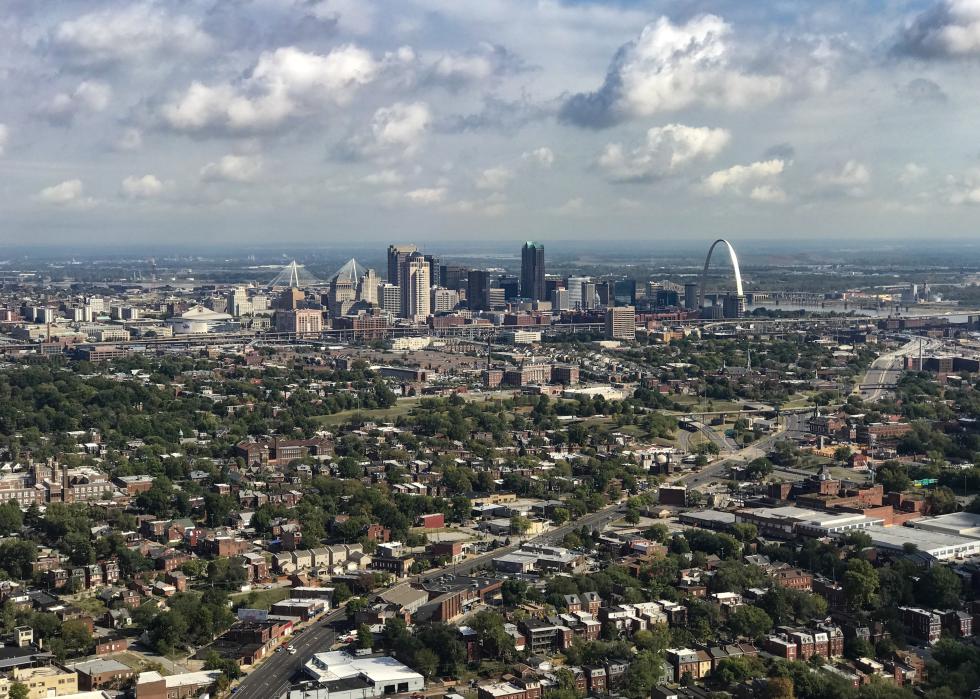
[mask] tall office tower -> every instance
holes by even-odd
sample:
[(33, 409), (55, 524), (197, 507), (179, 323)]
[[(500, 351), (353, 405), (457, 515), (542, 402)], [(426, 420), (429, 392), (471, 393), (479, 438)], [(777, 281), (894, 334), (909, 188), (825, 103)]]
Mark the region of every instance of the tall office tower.
[(723, 316), (726, 318), (740, 318), (744, 316), (745, 312), (745, 295), (728, 294), (724, 297), (722, 306), (723, 310)]
[(399, 315), (401, 307), (401, 291), (399, 286), (388, 283), (384, 283), (378, 285), (377, 297), (380, 308), (384, 311), (396, 317)]
[(293, 287), (282, 292), (277, 299), (277, 308), (287, 310), (294, 310), (305, 304), (305, 292), (298, 288)]
[(439, 268), (439, 285), (445, 288), (450, 289), (459, 290), (465, 287), (468, 270), (465, 266), (442, 264)]
[(363, 275), (359, 279), (357, 290), (357, 299), (365, 303), (378, 304), (378, 295), (377, 293), (380, 282), (377, 274), (374, 269), (367, 269)]
[(252, 305), (248, 298), (247, 289), (244, 287), (236, 287), (228, 293), (227, 302), (227, 312), (236, 317), (244, 315), (250, 315), (253, 311)]
[(403, 264), (399, 275), (403, 282), (401, 286), (402, 294), (402, 316), (416, 322), (423, 321), (430, 315), (430, 280), (429, 276), (430, 264), (421, 253), (414, 252), (407, 257)]
[(313, 309), (299, 309), (295, 310), (281, 310), (276, 313), (276, 328), (277, 332), (293, 333), (303, 336), (319, 335), (323, 328), (323, 319), (320, 311)]
[(631, 306), (609, 307), (606, 312), (605, 323), (605, 335), (607, 339), (626, 340), (634, 340), (636, 320), (635, 307)]
[(432, 286), (439, 286), (440, 270), (440, 259), (434, 255), (429, 254), (425, 254), (424, 257), (429, 266), (429, 281)]
[(514, 276), (507, 275), (497, 278), (496, 287), (504, 290), (505, 300), (509, 301), (521, 297), (521, 291), (519, 279)]
[(470, 270), (468, 274), (467, 289), (467, 295), (468, 305), (471, 310), (489, 310), (489, 299), (490, 277), (489, 273), (483, 270)]
[(569, 301), (571, 309), (579, 309), (583, 307), (582, 286), (586, 283), (590, 282), (590, 278), (582, 276), (571, 276), (567, 278), (566, 287), (569, 293)]
[(488, 290), (487, 295), (488, 305), (490, 309), (500, 309), (506, 306), (506, 301), (505, 290), (498, 287), (491, 287)]
[(571, 308), (569, 297), (569, 293), (567, 289), (556, 289), (551, 292), (551, 296), (552, 310), (559, 311), (571, 310)]
[(615, 286), (615, 282), (611, 281), (596, 283), (596, 292), (599, 304), (603, 306), (612, 306), (616, 305)]
[(655, 307), (675, 307), (679, 305), (679, 296), (677, 292), (671, 289), (661, 288), (656, 291), (655, 302)]
[(598, 299), (596, 291), (596, 284), (590, 281), (591, 282), (584, 282), (581, 286), (581, 308), (587, 310), (595, 309), (597, 306)]
[(438, 287), (431, 288), (431, 298), (430, 305), (432, 314), (452, 311), (459, 302), (459, 292), (455, 290)]
[(698, 284), (694, 282), (688, 282), (684, 284), (684, 304), (686, 309), (691, 310), (697, 309), (698, 303)]
[(547, 298), (551, 298), (552, 293), (557, 289), (566, 289), (564, 279), (556, 278), (547, 278), (545, 282), (545, 289)]
[(394, 285), (400, 285), (401, 281), (399, 277), (404, 261), (411, 254), (417, 252), (417, 247), (414, 245), (391, 245), (388, 247), (387, 260), (387, 282)]
[(635, 305), (637, 289), (635, 279), (629, 278), (616, 281), (614, 287), (614, 293), (616, 305)]
[(522, 257), (520, 291), (522, 297), (532, 300), (542, 300), (547, 299), (545, 288), (545, 267), (544, 246), (533, 241), (526, 241), (522, 249)]

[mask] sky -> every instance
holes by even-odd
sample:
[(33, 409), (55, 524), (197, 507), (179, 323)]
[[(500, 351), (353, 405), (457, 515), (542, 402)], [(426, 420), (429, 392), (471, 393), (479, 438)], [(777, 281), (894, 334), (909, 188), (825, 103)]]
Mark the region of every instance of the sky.
[(3, 0), (0, 11), (0, 244), (122, 246), (161, 243), (216, 245), (303, 243), (325, 246), (372, 242), (595, 241), (636, 241), (646, 252), (668, 241), (729, 238), (842, 242), (976, 237), (980, 202), (980, 0), (590, 2), (586, 0), (58, 0)]

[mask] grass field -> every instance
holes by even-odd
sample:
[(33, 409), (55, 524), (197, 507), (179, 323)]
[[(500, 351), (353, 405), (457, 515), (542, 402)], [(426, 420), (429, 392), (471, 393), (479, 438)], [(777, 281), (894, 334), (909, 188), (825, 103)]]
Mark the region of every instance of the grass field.
[(235, 603), (241, 603), (250, 608), (268, 610), (273, 604), (287, 598), (289, 594), (288, 588), (273, 588), (266, 590), (254, 590), (249, 592), (233, 594), (228, 597)]

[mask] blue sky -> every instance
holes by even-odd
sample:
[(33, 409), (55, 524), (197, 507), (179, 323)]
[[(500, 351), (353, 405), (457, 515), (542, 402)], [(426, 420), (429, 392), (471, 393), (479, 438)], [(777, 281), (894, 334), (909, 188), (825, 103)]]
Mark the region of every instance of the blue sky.
[(285, 241), (324, 244), (379, 240), (641, 240), (650, 247), (663, 240), (718, 237), (862, 239), (974, 235), (980, 196), (980, 74), (980, 0), (924, 2), (560, 2), (556, 0), (196, 0), (132, 2), (7, 0), (0, 16), (0, 242), (123, 244), (155, 241), (219, 244)]

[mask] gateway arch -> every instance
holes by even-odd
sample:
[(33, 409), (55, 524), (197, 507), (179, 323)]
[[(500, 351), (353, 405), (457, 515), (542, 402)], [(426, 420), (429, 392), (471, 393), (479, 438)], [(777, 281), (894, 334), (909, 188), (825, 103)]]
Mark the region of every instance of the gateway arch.
[(741, 274), (736, 253), (730, 242), (725, 239), (718, 239), (714, 241), (709, 249), (701, 276), (699, 294), (699, 308), (704, 308), (705, 300), (705, 292), (706, 280), (710, 264), (713, 251), (720, 244), (724, 244), (728, 251), (730, 260), (734, 271), (736, 286), (736, 292), (739, 297), (743, 296), (743, 288)]

